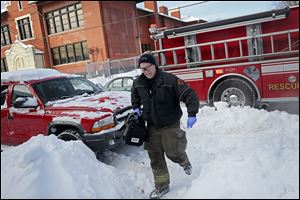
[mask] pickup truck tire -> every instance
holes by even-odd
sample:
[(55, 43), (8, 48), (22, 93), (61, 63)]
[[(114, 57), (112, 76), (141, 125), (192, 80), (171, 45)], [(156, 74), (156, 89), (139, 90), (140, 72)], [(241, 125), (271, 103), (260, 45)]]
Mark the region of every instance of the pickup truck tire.
[(255, 106), (256, 98), (256, 94), (252, 87), (251, 88), (250, 84), (243, 80), (236, 78), (232, 78), (223, 81), (217, 86), (213, 94), (213, 102), (216, 102), (221, 101), (226, 102), (231, 106), (248, 106), (253, 107)]
[(63, 140), (65, 141), (76, 140), (80, 140), (80, 135), (78, 130), (70, 129), (66, 129), (68, 130), (65, 130), (62, 132), (57, 136), (58, 138)]

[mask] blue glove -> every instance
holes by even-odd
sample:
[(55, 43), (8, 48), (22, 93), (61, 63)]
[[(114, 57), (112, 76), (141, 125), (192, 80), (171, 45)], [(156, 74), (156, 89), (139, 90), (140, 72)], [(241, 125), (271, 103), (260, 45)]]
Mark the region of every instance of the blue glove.
[(132, 112), (134, 112), (140, 117), (142, 114), (140, 108), (136, 108), (132, 110), (134, 111)]
[(187, 128), (192, 128), (192, 127), (196, 122), (197, 121), (196, 117), (188, 117), (187, 124)]

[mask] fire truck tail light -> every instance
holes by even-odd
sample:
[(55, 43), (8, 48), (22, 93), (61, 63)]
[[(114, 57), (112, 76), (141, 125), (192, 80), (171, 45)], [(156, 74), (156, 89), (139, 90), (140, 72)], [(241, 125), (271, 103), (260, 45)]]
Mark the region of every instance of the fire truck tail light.
[(215, 72), (217, 74), (223, 74), (224, 72), (224, 70), (222, 69), (216, 69)]

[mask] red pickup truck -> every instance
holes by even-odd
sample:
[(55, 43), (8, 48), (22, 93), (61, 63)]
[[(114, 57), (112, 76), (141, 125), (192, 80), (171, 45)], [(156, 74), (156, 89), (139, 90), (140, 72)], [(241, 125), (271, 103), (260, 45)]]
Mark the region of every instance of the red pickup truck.
[(113, 148), (123, 141), (124, 120), (131, 108), (130, 103), (130, 92), (104, 92), (97, 86), (88, 80), (76, 75), (64, 74), (52, 69), (31, 69), (29, 70), (21, 70), (1, 73), (1, 144), (14, 145), (20, 144), (39, 134), (47, 135), (54, 134), (59, 138), (65, 140), (81, 140), (91, 149), (95, 152), (100, 152), (104, 150)]

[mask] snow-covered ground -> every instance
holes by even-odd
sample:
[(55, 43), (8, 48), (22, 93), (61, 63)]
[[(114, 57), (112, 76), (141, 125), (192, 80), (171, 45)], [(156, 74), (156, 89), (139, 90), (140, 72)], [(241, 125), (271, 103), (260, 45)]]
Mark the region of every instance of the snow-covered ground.
[[(285, 112), (259, 110), (247, 107), (243, 108), (227, 108), (221, 103), (217, 103), (217, 109), (206, 107), (201, 108), (197, 116), (198, 121), (192, 129), (186, 129), (186, 106), (182, 106), (184, 113), (182, 120), (182, 128), (186, 130), (188, 142), (187, 152), (193, 167), (193, 173), (189, 176), (185, 174), (182, 168), (167, 159), (171, 181), (170, 187), (171, 191), (164, 198), (177, 198), (181, 199), (194, 198), (220, 198), (224, 199), (235, 198), (262, 198), (299, 199), (299, 115), (292, 115)], [(143, 147), (123, 145), (112, 151), (107, 151), (103, 162), (99, 162), (95, 157), (92, 151), (79, 141), (64, 142), (53, 136), (45, 136), (39, 135), (16, 147), (5, 148), (1, 154), (1, 198), (139, 198), (146, 199), (153, 188), (153, 179), (148, 156)]]

